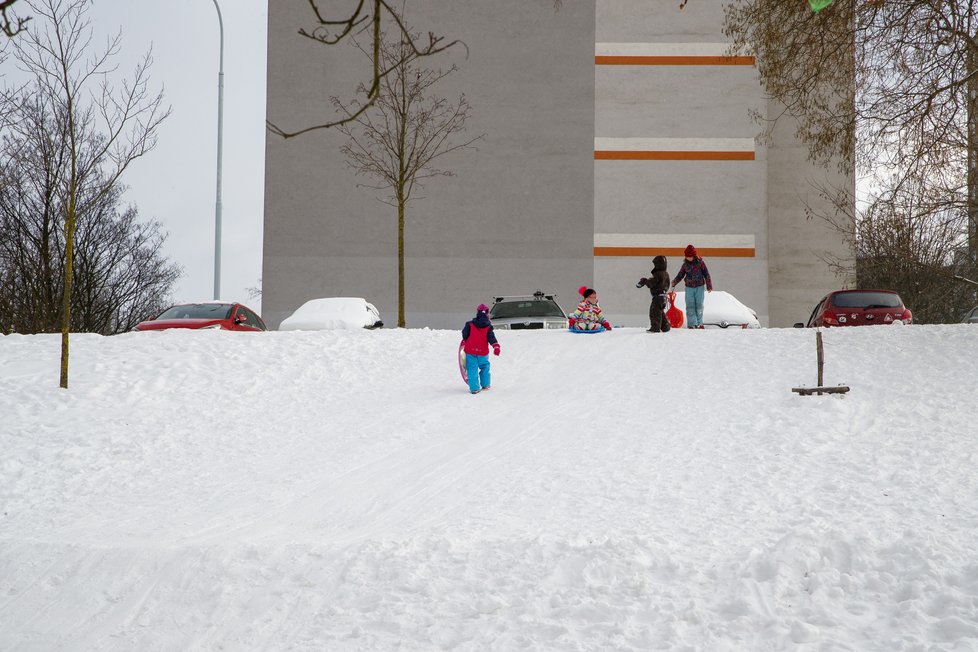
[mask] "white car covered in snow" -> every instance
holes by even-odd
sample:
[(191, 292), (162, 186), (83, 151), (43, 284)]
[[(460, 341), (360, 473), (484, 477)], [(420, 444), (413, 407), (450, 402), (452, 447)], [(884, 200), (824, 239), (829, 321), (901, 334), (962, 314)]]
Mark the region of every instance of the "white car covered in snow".
[[(724, 291), (705, 292), (703, 318), (703, 323), (706, 328), (760, 328), (760, 324), (757, 318), (755, 311), (743, 304), (732, 295)], [(684, 314), (683, 327), (687, 326), (685, 298), (685, 292), (676, 292), (675, 305)]]
[(373, 329), (383, 327), (377, 308), (362, 298), (344, 297), (314, 299), (307, 301), (279, 325), (279, 331), (314, 330)]

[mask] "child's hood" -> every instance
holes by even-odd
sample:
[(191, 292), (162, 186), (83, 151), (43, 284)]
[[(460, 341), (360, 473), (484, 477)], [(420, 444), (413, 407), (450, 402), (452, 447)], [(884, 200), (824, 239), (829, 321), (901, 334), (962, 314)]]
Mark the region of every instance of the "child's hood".
[(485, 312), (478, 312), (472, 322), (476, 327), (484, 328), (491, 325), (491, 321)]

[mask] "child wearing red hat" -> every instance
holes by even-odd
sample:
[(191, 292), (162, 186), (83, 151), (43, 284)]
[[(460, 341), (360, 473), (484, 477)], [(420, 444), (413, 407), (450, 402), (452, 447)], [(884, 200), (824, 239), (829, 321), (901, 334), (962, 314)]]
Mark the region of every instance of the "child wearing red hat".
[(705, 296), (704, 289), (708, 292), (713, 292), (712, 279), (705, 263), (698, 255), (696, 248), (690, 243), (684, 250), (684, 261), (676, 277), (672, 282), (671, 287), (674, 288), (680, 281), (685, 280), (685, 295), (687, 328), (703, 328), (703, 305)]
[(462, 336), (466, 358), (466, 368), (469, 387), (472, 394), (476, 394), (491, 387), (489, 352), (490, 345), (495, 356), (500, 356), (500, 347), (498, 343), (488, 316), (489, 308), (484, 304), (479, 304), (475, 318), (466, 323), (462, 330)]

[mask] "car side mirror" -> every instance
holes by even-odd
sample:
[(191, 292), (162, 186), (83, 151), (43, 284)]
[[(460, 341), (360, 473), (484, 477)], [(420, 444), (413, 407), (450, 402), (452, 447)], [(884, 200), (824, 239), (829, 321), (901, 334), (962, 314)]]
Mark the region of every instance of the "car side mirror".
[(800, 322), (798, 322), (793, 325), (795, 329), (796, 328), (804, 328), (805, 326), (805, 324)]

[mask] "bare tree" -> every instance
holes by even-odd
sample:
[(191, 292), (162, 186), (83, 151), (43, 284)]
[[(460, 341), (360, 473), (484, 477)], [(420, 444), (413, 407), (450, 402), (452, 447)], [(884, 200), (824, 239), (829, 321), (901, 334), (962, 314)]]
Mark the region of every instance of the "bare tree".
[(260, 300), (263, 295), (262, 282), (262, 278), (259, 278), (256, 286), (251, 286), (246, 288), (245, 291), (249, 298), (255, 300)]
[[(59, 332), (62, 321), (62, 304), (65, 255), (62, 195), (57, 186), (61, 169), (68, 156), (66, 143), (57, 138), (64, 124), (42, 106), (20, 106), (21, 121), (4, 133), (0, 143), (0, 262), (0, 325), (20, 333)], [(137, 322), (161, 310), (181, 269), (166, 260), (161, 251), (165, 236), (157, 222), (139, 222), (136, 208), (121, 206), (124, 187), (118, 184), (95, 200), (78, 202), (90, 207), (78, 217), (74, 261), (70, 331), (109, 334), (130, 330)], [(80, 186), (81, 196), (100, 191), (101, 179), (87, 179)], [(98, 145), (84, 140), (81, 151)]]
[(976, 278), (978, 241), (978, 5), (971, 0), (838, 0), (816, 13), (805, 3), (788, 0), (735, 0), (726, 9), (725, 28), (735, 50), (755, 53), (761, 82), (768, 94), (782, 103), (786, 112), (798, 121), (797, 135), (808, 145), (811, 160), (828, 166), (834, 160), (843, 171), (855, 167), (869, 193), (868, 220), (856, 220), (856, 229), (879, 223), (878, 215), (887, 214), (922, 221), (921, 226), (904, 232), (922, 238), (932, 230), (934, 216), (965, 215), (948, 223), (961, 229), (954, 239), (959, 250), (947, 254), (964, 265), (965, 277)]
[(9, 37), (13, 37), (24, 29), (30, 18), (18, 18), (9, 13), (13, 5), (19, 0), (0, 0), (0, 31)]
[[(300, 28), (298, 34), (327, 46), (334, 45), (357, 35), (365, 36), (369, 44), (364, 50), (368, 54), (371, 70), (369, 81), (360, 84), (357, 88), (363, 99), (357, 99), (355, 112), (315, 125), (290, 131), (271, 121), (265, 121), (269, 131), (284, 138), (290, 138), (317, 130), (330, 128), (349, 123), (372, 106), (381, 93), (381, 81), (399, 66), (408, 64), (419, 59), (436, 55), (456, 45), (466, 46), (463, 42), (457, 39), (446, 42), (445, 38), (429, 31), (425, 42), (418, 33), (412, 33), (402, 20), (403, 11), (397, 9), (387, 0), (358, 0), (354, 10), (328, 11), (322, 7), (335, 0), (307, 0), (315, 25), (310, 29)], [(381, 53), (382, 43), (385, 33), (398, 35), (405, 45), (399, 60), (392, 62), (384, 59)], [(564, 0), (553, 0), (554, 11), (558, 11)]]
[[(373, 105), (381, 93), (381, 82), (397, 68), (420, 58), (432, 56), (461, 42), (456, 40), (445, 43), (444, 38), (429, 31), (427, 43), (421, 46), (418, 35), (409, 32), (397, 10), (386, 0), (359, 0), (352, 13), (343, 13), (336, 19), (331, 18), (332, 14), (321, 8), (324, 0), (307, 0), (315, 20), (315, 26), (309, 30), (302, 28), (297, 32), (302, 36), (326, 45), (334, 45), (357, 33), (369, 32), (370, 47), (366, 50), (371, 64), (370, 81), (359, 85), (357, 93), (363, 93), (364, 99), (358, 102), (355, 110), (339, 119), (292, 131), (287, 131), (268, 120), (266, 124), (270, 131), (284, 138), (290, 138), (313, 131), (346, 124), (353, 121)], [(391, 24), (405, 46), (398, 50), (400, 59), (391, 62), (381, 51), (385, 24)]]
[[(103, 49), (92, 49), (93, 33), (86, 16), (91, 0), (28, 0), (27, 5), (34, 15), (33, 27), (13, 41), (12, 53), (21, 68), (31, 76), (34, 91), (62, 123), (59, 139), (65, 144), (65, 157), (55, 174), (64, 227), (64, 271), (62, 313), (62, 344), (60, 386), (67, 389), (76, 227), (79, 217), (85, 217), (119, 182), (120, 177), (131, 162), (155, 147), (157, 128), (170, 111), (162, 106), (162, 93), (153, 94), (149, 87), (150, 55), (146, 55), (129, 78), (114, 86), (110, 78), (117, 68), (113, 62), (120, 49), (121, 33), (109, 40)], [(93, 143), (93, 147), (83, 148), (85, 142)]]
[(836, 202), (836, 212), (825, 218), (849, 236), (855, 259), (846, 262), (830, 259), (826, 260), (843, 275), (856, 277), (858, 287), (871, 288), (883, 287), (897, 291), (912, 310), (916, 323), (938, 323), (958, 320), (963, 309), (972, 305), (977, 282), (966, 277), (966, 259), (964, 255), (963, 236), (967, 215), (963, 207), (947, 210), (944, 192), (928, 180), (900, 177), (890, 180), (892, 185), (874, 190), (874, 196), (859, 211), (853, 210), (854, 202), (846, 191), (833, 197), (823, 196)]
[(927, 206), (916, 206), (915, 198), (905, 197), (911, 206), (895, 204), (891, 201), (873, 203), (871, 210), (861, 217), (857, 250), (856, 274), (860, 287), (884, 287), (898, 291), (903, 299), (912, 309), (916, 323), (941, 323), (958, 321), (964, 308), (971, 305), (975, 283), (957, 274), (954, 254), (960, 250), (957, 237), (960, 232), (959, 222), (964, 215), (931, 214), (919, 215), (916, 210), (927, 210)]
[[(405, 327), (405, 219), (406, 207), (425, 180), (440, 176), (454, 176), (452, 171), (434, 166), (435, 162), (452, 152), (472, 147), (483, 135), (468, 139), (454, 139), (464, 131), (471, 107), (463, 94), (454, 103), (430, 93), (434, 85), (457, 70), (456, 65), (444, 70), (421, 69), (410, 55), (415, 48), (408, 39), (400, 38), (393, 41), (381, 41), (379, 59), (390, 72), (380, 79), (380, 87), (368, 112), (356, 103), (349, 105), (334, 97), (332, 101), (335, 107), (351, 120), (336, 126), (349, 138), (341, 150), (347, 158), (347, 162), (357, 173), (375, 179), (367, 187), (392, 193), (380, 201), (397, 208), (398, 260), (398, 327)], [(358, 92), (366, 92), (362, 85)]]

